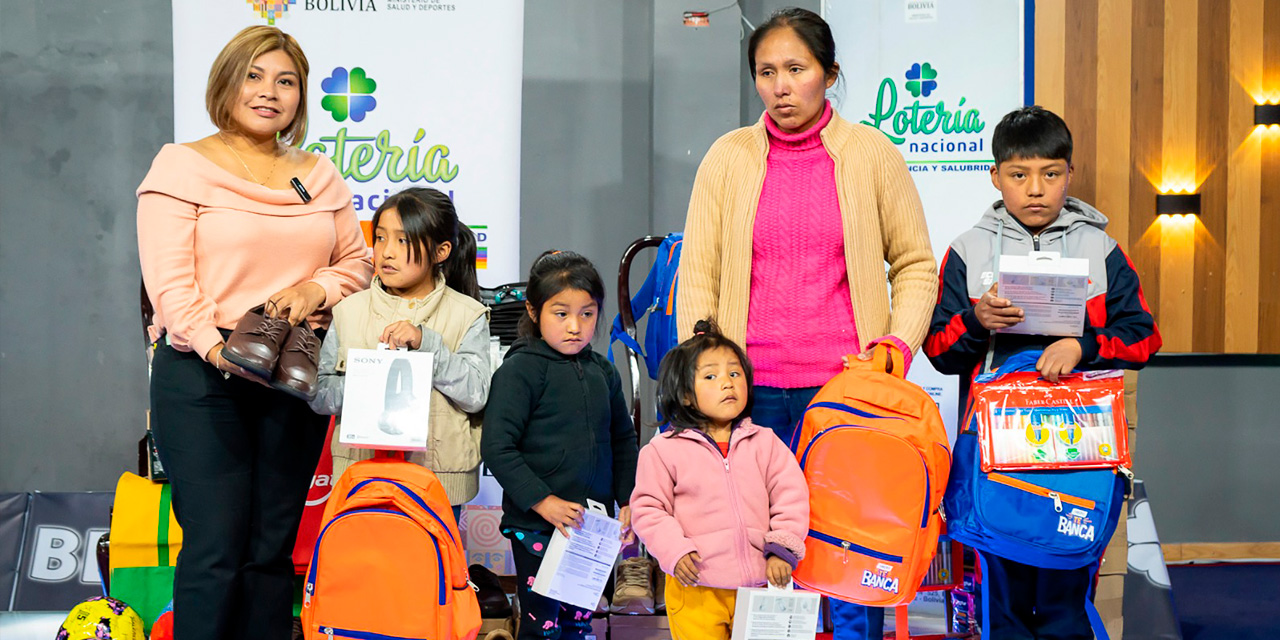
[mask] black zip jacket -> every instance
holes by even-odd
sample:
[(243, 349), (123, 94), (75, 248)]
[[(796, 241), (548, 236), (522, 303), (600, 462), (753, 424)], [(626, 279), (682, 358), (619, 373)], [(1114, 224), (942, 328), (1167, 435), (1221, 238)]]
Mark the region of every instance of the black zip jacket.
[(540, 338), (518, 340), (506, 355), (504, 362), (494, 375), (484, 418), (481, 452), (485, 464), (503, 488), (503, 527), (545, 532), (554, 528), (531, 508), (549, 495), (585, 505), (588, 498), (604, 504), (612, 515), (613, 503), (627, 505), (634, 486), (638, 454), (637, 439), (622, 390), (620, 375), (611, 363), (588, 347), (574, 356), (562, 355)]

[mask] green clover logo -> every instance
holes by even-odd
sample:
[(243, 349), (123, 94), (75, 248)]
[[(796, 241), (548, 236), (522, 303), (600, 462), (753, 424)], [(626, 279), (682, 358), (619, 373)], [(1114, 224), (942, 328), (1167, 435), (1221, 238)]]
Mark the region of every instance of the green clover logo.
[(922, 65), (918, 63), (914, 63), (911, 68), (907, 70), (906, 75), (907, 80), (906, 87), (914, 97), (928, 97), (937, 86), (937, 71), (927, 62)]
[(377, 82), (367, 76), (365, 70), (359, 67), (352, 68), (349, 73), (345, 67), (336, 67), (330, 76), (322, 81), (321, 88), (327, 95), (322, 98), (321, 107), (330, 112), (336, 122), (344, 122), (349, 116), (353, 122), (361, 122), (369, 112), (376, 108), (378, 101), (371, 95), (376, 90)]

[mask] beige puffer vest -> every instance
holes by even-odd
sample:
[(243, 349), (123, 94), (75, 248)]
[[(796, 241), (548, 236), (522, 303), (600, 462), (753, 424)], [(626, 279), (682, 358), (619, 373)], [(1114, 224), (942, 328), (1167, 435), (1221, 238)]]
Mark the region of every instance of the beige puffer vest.
[[(334, 308), (334, 325), (342, 327), (336, 371), (344, 372), (348, 349), (376, 349), (382, 331), (395, 321), (405, 321), (416, 326), (424, 325), (442, 336), (444, 345), (452, 351), (457, 350), (468, 328), (488, 311), (482, 304), (446, 286), (442, 277), (437, 277), (434, 291), (423, 299), (412, 300), (401, 298), (386, 292), (376, 276), (369, 289), (353, 294)], [(437, 474), (452, 504), (464, 504), (478, 493), (480, 453), (481, 422), (479, 418), (462, 412), (437, 390), (433, 389), (430, 405), (430, 427), (427, 451), (410, 453), (408, 459), (424, 466)], [(334, 463), (333, 475), (337, 477), (354, 462), (372, 457), (372, 450), (349, 448), (338, 443), (335, 436), (331, 445)]]

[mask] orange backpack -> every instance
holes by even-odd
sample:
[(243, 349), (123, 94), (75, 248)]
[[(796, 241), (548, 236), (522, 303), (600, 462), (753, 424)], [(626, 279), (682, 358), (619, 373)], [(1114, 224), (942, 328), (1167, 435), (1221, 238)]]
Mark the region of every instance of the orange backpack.
[(327, 505), (307, 575), (302, 613), (305, 640), (347, 638), (472, 640), (477, 636), (481, 621), (477, 597), (470, 584), (465, 553), (446, 493), (433, 472), (413, 463), (394, 458), (377, 458), (352, 464), (336, 483)]
[(848, 367), (823, 386), (805, 411), (792, 443), (810, 491), (810, 526), (805, 555), (792, 575), (796, 585), (847, 601), (876, 606), (892, 606), (911, 601), (936, 552), (941, 523), (939, 509), (950, 471), (950, 444), (936, 404), (922, 388), (904, 379), (905, 371), (902, 354), (886, 345), (879, 345), (870, 361), (861, 361), (851, 354)]

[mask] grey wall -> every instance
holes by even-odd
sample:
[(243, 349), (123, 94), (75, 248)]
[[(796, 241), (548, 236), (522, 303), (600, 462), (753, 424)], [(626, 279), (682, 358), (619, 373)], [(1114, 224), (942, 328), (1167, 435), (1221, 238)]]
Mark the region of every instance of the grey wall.
[(139, 289), (133, 193), (159, 147), (173, 136), (170, 2), (85, 3), (66, 0), (34, 3), (17, 0), (0, 0), (0, 151), (0, 491), (111, 489), (121, 470), (133, 468), (135, 444), (143, 429), (146, 388), (144, 351), (139, 316)]
[(1162, 543), (1280, 541), (1280, 498), (1280, 412), (1276, 394), (1280, 386), (1280, 366), (1159, 366), (1146, 367), (1139, 376), (1138, 397), (1139, 414), (1134, 461), (1135, 471), (1146, 483), (1155, 521)]

